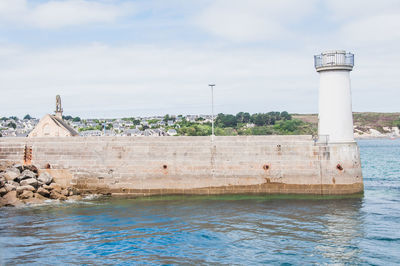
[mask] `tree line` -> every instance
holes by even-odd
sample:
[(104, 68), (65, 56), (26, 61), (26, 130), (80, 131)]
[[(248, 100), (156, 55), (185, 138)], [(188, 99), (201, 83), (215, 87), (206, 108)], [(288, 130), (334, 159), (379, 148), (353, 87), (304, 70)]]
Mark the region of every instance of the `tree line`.
[(291, 120), (292, 118), (290, 114), (286, 111), (281, 112), (256, 113), (251, 115), (247, 112), (240, 112), (235, 115), (229, 114), (225, 114), (221, 113), (217, 115), (215, 123), (219, 127), (225, 128), (226, 127), (234, 127), (240, 126), (244, 124), (252, 123), (258, 126), (262, 126), (275, 125), (276, 122), (279, 121)]

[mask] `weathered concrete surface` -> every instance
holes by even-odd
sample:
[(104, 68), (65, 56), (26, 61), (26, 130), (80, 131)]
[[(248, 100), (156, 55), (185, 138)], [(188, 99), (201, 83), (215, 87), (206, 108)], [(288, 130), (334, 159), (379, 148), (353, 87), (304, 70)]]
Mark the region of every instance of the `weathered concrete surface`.
[(286, 193), (309, 194), (347, 194), (363, 192), (363, 182), (358, 147), (356, 143), (320, 145), (316, 145), (310, 136), (232, 136), (227, 137), (215, 137), (213, 143), (210, 137), (112, 137), (46, 138), (0, 138), (0, 161), (23, 163), (26, 157), (42, 171), (49, 171), (57, 183), (73, 186), (81, 191), (123, 194), (148, 195), (171, 194), (224, 194), (247, 193)]

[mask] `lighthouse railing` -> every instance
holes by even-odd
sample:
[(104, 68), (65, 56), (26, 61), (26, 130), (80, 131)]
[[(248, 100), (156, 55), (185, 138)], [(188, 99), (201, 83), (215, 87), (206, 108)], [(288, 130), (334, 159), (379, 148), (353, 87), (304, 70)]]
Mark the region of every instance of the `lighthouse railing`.
[(327, 52), (317, 55), (314, 56), (314, 64), (316, 69), (318, 69), (328, 67), (348, 67), (352, 68), (354, 65), (354, 54), (344, 52), (336, 51), (334, 52)]

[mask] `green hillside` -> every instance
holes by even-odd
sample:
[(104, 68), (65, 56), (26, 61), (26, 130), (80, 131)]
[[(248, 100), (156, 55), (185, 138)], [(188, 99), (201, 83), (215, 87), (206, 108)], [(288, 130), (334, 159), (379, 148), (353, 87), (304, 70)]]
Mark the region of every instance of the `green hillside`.
[[(354, 112), (353, 115), (354, 124), (355, 128), (361, 131), (366, 132), (370, 129), (375, 129), (382, 133), (388, 133), (384, 128), (390, 128), (395, 126), (400, 127), (400, 113), (387, 113), (365, 112)], [(292, 114), (293, 119), (299, 119), (313, 127), (317, 127), (318, 119), (317, 114)]]

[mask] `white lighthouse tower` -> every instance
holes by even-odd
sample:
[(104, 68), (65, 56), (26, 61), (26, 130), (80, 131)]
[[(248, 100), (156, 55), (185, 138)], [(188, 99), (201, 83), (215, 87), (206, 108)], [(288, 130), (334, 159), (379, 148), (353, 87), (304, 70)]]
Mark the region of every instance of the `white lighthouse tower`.
[(330, 143), (341, 143), (354, 142), (352, 110), (351, 90), (350, 79), (350, 72), (353, 68), (354, 64), (354, 55), (341, 50), (323, 52), (319, 55), (314, 56), (314, 60), (316, 71), (320, 74), (319, 97), (319, 117), (318, 129), (319, 141)]

